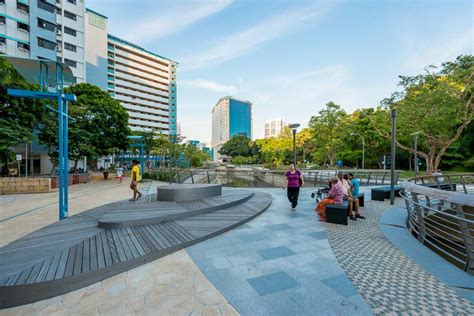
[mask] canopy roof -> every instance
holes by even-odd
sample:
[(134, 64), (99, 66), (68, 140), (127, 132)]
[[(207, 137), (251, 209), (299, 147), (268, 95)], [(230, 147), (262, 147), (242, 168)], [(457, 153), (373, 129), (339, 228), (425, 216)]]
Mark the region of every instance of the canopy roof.
[(60, 66), (58, 70), (60, 76), (60, 69), (63, 68), (64, 84), (66, 86), (74, 84), (76, 80), (69, 66), (63, 63), (51, 60), (35, 59), (24, 58), (9, 56), (1, 56), (9, 61), (18, 72), (28, 83), (40, 85), (41, 77), (42, 75), (43, 85), (47, 84), (48, 90), (55, 89), (57, 84), (56, 71), (56, 65)]

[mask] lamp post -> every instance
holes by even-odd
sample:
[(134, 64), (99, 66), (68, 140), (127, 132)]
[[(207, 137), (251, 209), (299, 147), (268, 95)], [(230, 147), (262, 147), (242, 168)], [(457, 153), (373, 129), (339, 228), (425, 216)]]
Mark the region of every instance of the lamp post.
[(293, 162), (296, 168), (296, 136), (297, 128), (301, 125), (298, 123), (294, 123), (289, 125), (289, 128), (292, 129), (293, 137)]
[(395, 108), (392, 108), (391, 111), (392, 126), (391, 141), (391, 183), (390, 200), (390, 204), (392, 205), (394, 204), (395, 194), (395, 162), (396, 146), (395, 141), (396, 143), (396, 120), (397, 112)]
[(418, 174), (418, 165), (417, 148), (417, 139), (419, 134), (421, 134), (421, 131), (420, 131), (410, 134), (414, 139), (414, 165), (415, 163), (414, 170), (414, 174), (416, 178)]
[(360, 136), (362, 140), (362, 170), (366, 169), (365, 168), (365, 140), (363, 136), (358, 133), (355, 133), (353, 132), (349, 135), (354, 136)]

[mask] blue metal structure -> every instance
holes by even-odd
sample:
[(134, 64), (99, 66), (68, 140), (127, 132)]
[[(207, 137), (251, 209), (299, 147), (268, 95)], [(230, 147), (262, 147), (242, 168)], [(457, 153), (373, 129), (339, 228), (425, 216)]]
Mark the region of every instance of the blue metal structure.
[(140, 148), (140, 152), (141, 170), (141, 176), (143, 180), (144, 172), (144, 136), (140, 136), (132, 135), (133, 136), (128, 136), (126, 137), (130, 140), (135, 140), (139, 142), (135, 142), (128, 144), (132, 147), (138, 147)]
[[(6, 59), (11, 62), (14, 67), (29, 82), (36, 83), (36, 77), (32, 67), (39, 66), (39, 91), (12, 89), (7, 90), (8, 95), (16, 97), (50, 100), (56, 100), (58, 105), (57, 110), (48, 105), (47, 107), (58, 113), (58, 124), (59, 160), (58, 164), (59, 184), (59, 219), (62, 220), (68, 217), (68, 118), (68, 102), (76, 101), (76, 96), (72, 94), (64, 94), (65, 70), (69, 78), (72, 73), (68, 66), (59, 62), (47, 60), (39, 60), (10, 57), (7, 56)], [(50, 67), (54, 67), (54, 80), (52, 85), (50, 81)], [(46, 91), (52, 86), (52, 91)]]

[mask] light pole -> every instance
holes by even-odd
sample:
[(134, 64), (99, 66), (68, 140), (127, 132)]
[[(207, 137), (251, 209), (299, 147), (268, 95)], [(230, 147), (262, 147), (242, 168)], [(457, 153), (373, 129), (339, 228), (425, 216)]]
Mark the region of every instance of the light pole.
[(392, 205), (394, 204), (395, 194), (395, 165), (396, 143), (395, 145), (396, 139), (396, 120), (397, 112), (395, 108), (392, 108), (391, 111), (392, 126), (391, 141), (391, 183), (390, 200), (390, 204)]
[(365, 140), (363, 136), (358, 133), (351, 132), (353, 133), (349, 134), (352, 136), (356, 136), (356, 135), (361, 137), (362, 141), (362, 170), (366, 169), (365, 168)]
[(414, 165), (415, 163), (414, 170), (414, 174), (416, 178), (418, 174), (418, 166), (417, 149), (417, 139), (419, 134), (421, 134), (421, 131), (420, 131), (410, 134), (414, 139)]
[(294, 123), (289, 125), (289, 128), (292, 129), (293, 137), (293, 159), (295, 167), (296, 167), (296, 136), (297, 128), (301, 125), (298, 123)]

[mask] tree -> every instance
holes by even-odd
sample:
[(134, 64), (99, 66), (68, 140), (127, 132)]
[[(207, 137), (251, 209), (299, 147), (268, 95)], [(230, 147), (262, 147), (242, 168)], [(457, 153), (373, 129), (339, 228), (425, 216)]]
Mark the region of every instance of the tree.
[(318, 115), (312, 117), (309, 124), (312, 134), (313, 143), (315, 150), (313, 153), (313, 158), (318, 161), (322, 162), (327, 161), (331, 167), (333, 166), (339, 150), (343, 144), (343, 140), (342, 135), (346, 129), (347, 121), (346, 123), (347, 114), (340, 106), (330, 101), (323, 110), (319, 111)]
[(13, 97), (7, 95), (7, 89), (12, 88), (30, 90), (37, 90), (37, 87), (29, 84), (19, 75), (11, 64), (5, 59), (0, 57), (0, 156), (2, 168), (2, 174), (8, 174), (7, 164), (8, 160), (12, 158), (11, 148), (16, 146), (21, 143), (32, 142), (35, 138), (34, 132), (41, 128), (43, 119), (46, 113), (43, 101), (23, 98)]
[(219, 152), (222, 155), (231, 156), (229, 157), (242, 156), (247, 157), (252, 155), (252, 149), (250, 144), (250, 140), (247, 136), (243, 135), (237, 135), (233, 137), (222, 146)]
[[(121, 106), (119, 102), (112, 98), (108, 93), (93, 85), (85, 83), (81, 83), (73, 86), (66, 89), (66, 93), (76, 94), (77, 101), (69, 103), (69, 116), (73, 119), (69, 121), (69, 158), (75, 162), (74, 168), (74, 172), (76, 172), (78, 160), (85, 156), (91, 158), (95, 158), (109, 155), (119, 150), (125, 150), (128, 145), (128, 141), (127, 136), (131, 134), (128, 125), (128, 115), (125, 109)], [(55, 117), (51, 115), (47, 124), (41, 130), (40, 139), (51, 148), (57, 147), (57, 136), (54, 136), (57, 130), (57, 121)], [(55, 153), (51, 153), (54, 162)]]
[(400, 85), (404, 91), (395, 93), (389, 98), (385, 100), (373, 117), (373, 125), (382, 136), (389, 138), (390, 121), (389, 108), (394, 106), (397, 110), (397, 146), (413, 154), (411, 133), (420, 131), (421, 133), (418, 138), (418, 155), (426, 159), (427, 173), (431, 173), (439, 168), (441, 161), (447, 150), (462, 134), (464, 130), (472, 120), (474, 109), (473, 95), (474, 89), (474, 56), (468, 56), (459, 56), (455, 61), (442, 64), (440, 69), (433, 66), (428, 67), (425, 74), (414, 76), (400, 76)]

